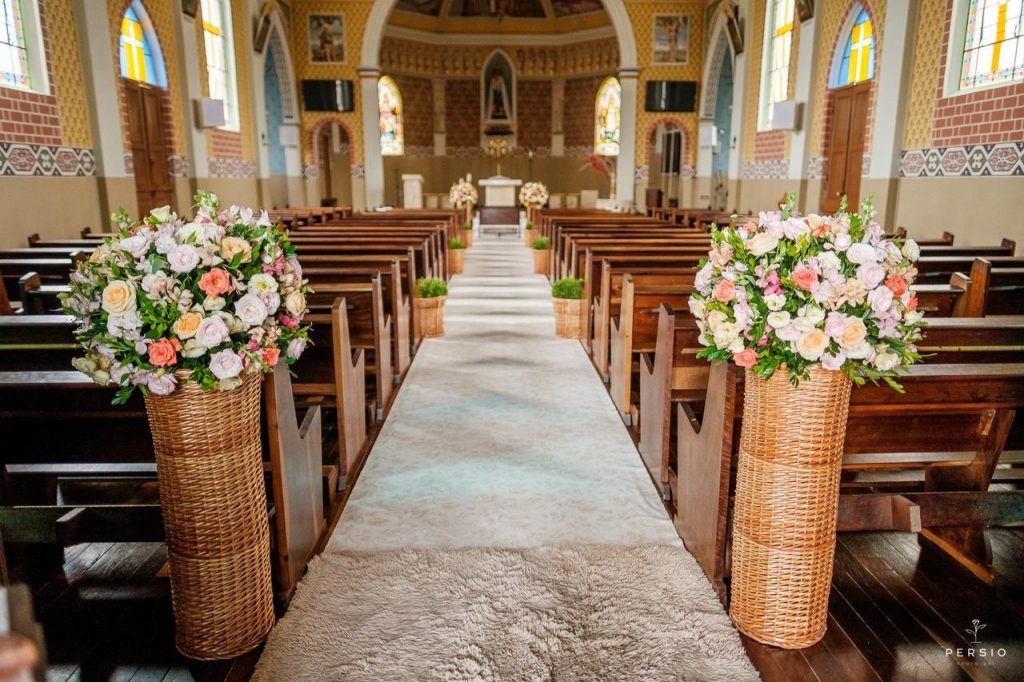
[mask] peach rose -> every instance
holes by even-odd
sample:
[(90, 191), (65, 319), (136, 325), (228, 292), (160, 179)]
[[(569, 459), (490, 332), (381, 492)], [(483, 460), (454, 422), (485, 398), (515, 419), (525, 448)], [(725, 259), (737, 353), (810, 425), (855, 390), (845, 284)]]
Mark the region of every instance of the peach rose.
[(269, 348), (266, 348), (262, 350), (263, 361), (268, 365), (272, 367), (276, 365), (279, 359), (280, 351), (277, 347), (273, 347)]
[(733, 359), (737, 366), (745, 368), (752, 367), (757, 361), (757, 355), (751, 348), (745, 348), (741, 352), (733, 354)]
[(102, 308), (107, 312), (111, 314), (120, 314), (132, 311), (136, 309), (136, 287), (130, 282), (122, 280), (115, 280), (108, 283), (102, 292)]
[(213, 268), (201, 276), (197, 286), (209, 297), (217, 297), (231, 290), (231, 286), (230, 277), (225, 271), (219, 268)]
[(895, 297), (901, 297), (907, 290), (907, 283), (900, 275), (893, 275), (886, 279), (884, 283), (886, 287), (890, 289)]
[(230, 263), (237, 253), (241, 253), (242, 257), (240, 261), (242, 263), (248, 262), (251, 258), (252, 247), (249, 242), (243, 239), (235, 237), (226, 237), (221, 243), (220, 248), (221, 256)]
[(722, 278), (714, 288), (713, 297), (720, 302), (726, 303), (732, 300), (735, 296), (735, 285), (730, 281)]
[(148, 353), (149, 361), (154, 365), (159, 367), (172, 365), (176, 363), (177, 359), (177, 352), (170, 339), (161, 339), (150, 344), (148, 348)]
[(796, 349), (799, 354), (806, 359), (814, 361), (819, 359), (829, 344), (829, 337), (821, 330), (815, 329), (802, 335), (796, 342)]
[(201, 314), (193, 312), (187, 312), (180, 316), (175, 322), (172, 327), (172, 331), (181, 339), (189, 339), (194, 337), (201, 323), (204, 318)]
[(867, 334), (867, 329), (864, 323), (858, 318), (850, 318), (847, 322), (846, 326), (839, 338), (839, 344), (846, 348), (852, 348), (858, 346), (865, 338)]
[(818, 283), (818, 274), (809, 268), (799, 268), (793, 272), (791, 278), (797, 287), (807, 291), (811, 291), (814, 285)]

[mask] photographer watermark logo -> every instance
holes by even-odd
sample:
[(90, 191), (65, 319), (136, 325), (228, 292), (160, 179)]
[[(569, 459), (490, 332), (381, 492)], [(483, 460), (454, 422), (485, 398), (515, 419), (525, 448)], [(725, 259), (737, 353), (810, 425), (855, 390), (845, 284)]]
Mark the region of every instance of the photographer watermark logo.
[(947, 656), (954, 656), (958, 659), (964, 659), (960, 662), (972, 665), (991, 665), (994, 659), (1006, 658), (1006, 648), (999, 647), (983, 646), (981, 639), (981, 632), (986, 628), (986, 624), (977, 619), (972, 619), (970, 627), (965, 628), (965, 632), (970, 636), (970, 647), (946, 648), (945, 652)]

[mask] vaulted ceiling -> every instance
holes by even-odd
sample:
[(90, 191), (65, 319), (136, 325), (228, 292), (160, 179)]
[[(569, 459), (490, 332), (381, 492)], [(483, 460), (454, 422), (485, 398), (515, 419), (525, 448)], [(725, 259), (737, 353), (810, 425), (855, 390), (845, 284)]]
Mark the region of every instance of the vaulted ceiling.
[(394, 26), (439, 33), (536, 33), (565, 33), (611, 26), (601, 0), (398, 0), (389, 22)]

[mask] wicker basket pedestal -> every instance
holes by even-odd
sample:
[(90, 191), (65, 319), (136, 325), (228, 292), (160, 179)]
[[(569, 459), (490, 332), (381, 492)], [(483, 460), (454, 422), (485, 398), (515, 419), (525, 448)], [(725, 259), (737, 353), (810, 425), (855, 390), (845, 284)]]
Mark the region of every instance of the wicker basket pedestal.
[(732, 549), (731, 617), (741, 631), (757, 641), (789, 649), (808, 647), (820, 640), (825, 633), (835, 545), (841, 466), (852, 382), (845, 374), (814, 367), (809, 378), (794, 389), (783, 366), (765, 382), (751, 370), (746, 371), (743, 421), (737, 473)]
[(535, 274), (540, 274), (544, 275), (548, 274), (548, 264), (550, 249), (533, 249), (534, 263), (534, 270)]
[(172, 603), (176, 627), (176, 646), (183, 655), (196, 660), (232, 659), (259, 646), (275, 622), (271, 581), (270, 536), (261, 452), (260, 423), (262, 373), (244, 374), (241, 387), (228, 391), (203, 391), (197, 384), (179, 379), (179, 388), (169, 396), (147, 395), (145, 401), (155, 449), (162, 512), (171, 571)]
[(464, 271), (464, 265), (465, 249), (449, 249), (449, 265), (451, 274), (462, 274)]
[(417, 325), (424, 337), (439, 337), (444, 335), (444, 307), (447, 296), (431, 298), (416, 298), (414, 313), (417, 317)]
[(472, 229), (467, 230), (463, 229), (462, 232), (462, 239), (467, 249), (472, 247), (474, 238)]
[(532, 246), (532, 244), (536, 230), (528, 230), (523, 226), (522, 232), (524, 244), (528, 248)]
[(582, 321), (583, 299), (571, 299), (553, 298), (555, 317), (556, 335), (561, 338), (576, 339), (582, 338)]

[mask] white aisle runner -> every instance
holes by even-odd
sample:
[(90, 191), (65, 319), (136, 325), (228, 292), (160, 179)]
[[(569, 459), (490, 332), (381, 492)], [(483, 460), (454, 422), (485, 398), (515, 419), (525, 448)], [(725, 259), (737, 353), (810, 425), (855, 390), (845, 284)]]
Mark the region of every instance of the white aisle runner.
[(616, 410), (579, 342), (556, 339), (547, 279), (532, 273), (532, 256), (518, 239), (480, 239), (466, 254), (466, 274), (454, 277), (447, 306), (446, 337), (424, 341), (323, 555), (313, 560), (284, 619), (272, 632), (254, 677), (256, 681), (299, 680), (754, 680), (758, 677), (725, 613), (694, 559), (684, 550)]

